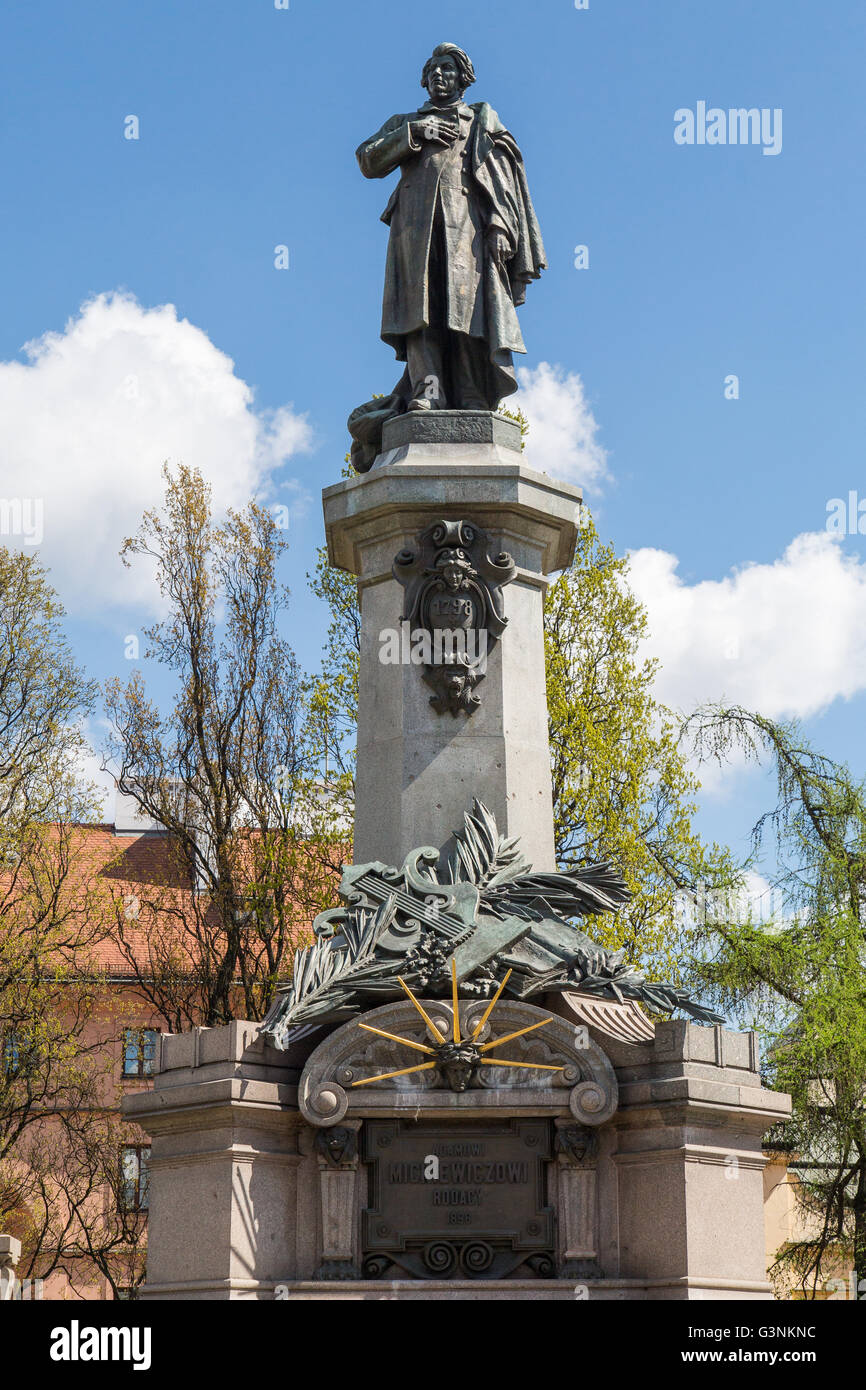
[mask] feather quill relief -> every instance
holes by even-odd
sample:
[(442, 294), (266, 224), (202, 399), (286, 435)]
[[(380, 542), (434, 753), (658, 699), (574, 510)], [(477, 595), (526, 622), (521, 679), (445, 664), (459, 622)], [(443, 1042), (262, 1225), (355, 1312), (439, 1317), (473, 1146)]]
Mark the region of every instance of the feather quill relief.
[[(499, 836), (494, 816), (482, 802), (475, 798), (471, 811), (464, 813), (464, 827), (455, 833), (455, 849), (447, 864), (448, 882), (471, 882), (480, 888), (482, 899), (493, 907), (520, 915), (535, 899), (542, 899), (547, 907), (560, 916), (587, 915), (611, 910), (632, 896), (619, 872), (607, 862), (593, 864), (568, 872), (533, 872), (521, 853), (518, 838)], [(526, 914), (541, 917), (544, 911)]]
[(498, 886), (528, 871), (531, 867), (521, 854), (517, 837), (506, 838), (499, 835), (494, 817), (485, 805), (475, 798), (471, 811), (464, 813), (464, 827), (455, 833), (455, 848), (446, 865), (446, 882), (471, 882), (483, 890)]
[[(524, 998), (551, 990), (574, 989), (618, 1000), (637, 999), (661, 1012), (681, 1008), (703, 1023), (720, 1022), (720, 1016), (692, 1000), (686, 991), (667, 983), (651, 982), (623, 959), (623, 951), (607, 952), (570, 919), (612, 911), (631, 896), (622, 876), (608, 863), (597, 863), (566, 872), (534, 872), (521, 854), (518, 838), (500, 836), (492, 812), (476, 799), (454, 838), (455, 848), (437, 875), (425, 850), (408, 855), (401, 872), (376, 863), (361, 868), (386, 884), (402, 886), (382, 900), (358, 890), (358, 871), (340, 892), (346, 907), (323, 912), (317, 919), (315, 943), (296, 952), (293, 981), (277, 997), (262, 1027), (278, 1047), (288, 1046), (291, 1032), (298, 1025), (346, 1018), (399, 989), (397, 976), (402, 973), (414, 986), (441, 986), (442, 965), (458, 938), (440, 935), (421, 891), (415, 916), (404, 897), (419, 894), (418, 875), (434, 884), (471, 885), (479, 890), (478, 906), (481, 914), (496, 918), (518, 917), (537, 924), (543, 950), (553, 934), (551, 961), (559, 954), (562, 958), (548, 969), (517, 964), (508, 992)], [(481, 990), (491, 988), (489, 973), (481, 978)], [(387, 932), (389, 940), (381, 951), (376, 950)], [(471, 934), (476, 927), (467, 923), (464, 934)], [(402, 956), (398, 945), (401, 939), (407, 942)]]
[(530, 908), (533, 902), (539, 901), (540, 905), (536, 915), (541, 916), (545, 907), (561, 917), (584, 916), (610, 911), (629, 899), (631, 893), (618, 873), (607, 864), (589, 866), (566, 873), (543, 872), (522, 874), (500, 885), (491, 885), (482, 891), (482, 897), (487, 898), (510, 911), (519, 912), (521, 907)]
[[(614, 910), (632, 896), (622, 877), (608, 861), (595, 863), (567, 872), (533, 872), (520, 853), (517, 838), (500, 837), (493, 814), (476, 798), (470, 812), (464, 813), (464, 827), (455, 833), (456, 848), (447, 865), (450, 882), (469, 881), (479, 886), (481, 907), (498, 915), (515, 915), (537, 920), (591, 915)], [(686, 991), (664, 982), (648, 982), (634, 966), (623, 964), (623, 951), (607, 952), (575, 928), (576, 943), (575, 958), (564, 978), (555, 983), (613, 997), (622, 1003), (626, 997), (636, 998), (663, 1012), (681, 1008), (699, 1021), (713, 1023), (721, 1021), (720, 1015), (692, 1000)], [(546, 992), (555, 982), (545, 974), (527, 989), (527, 994)]]

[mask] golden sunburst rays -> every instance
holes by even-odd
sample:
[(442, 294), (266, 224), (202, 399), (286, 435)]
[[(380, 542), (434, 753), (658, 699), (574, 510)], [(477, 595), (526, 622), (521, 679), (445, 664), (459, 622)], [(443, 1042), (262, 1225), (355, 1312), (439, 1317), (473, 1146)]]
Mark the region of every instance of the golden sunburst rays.
[(450, 964), (453, 1012), (452, 1041), (448, 1040), (434, 1021), (430, 1017), (402, 977), (398, 977), (399, 983), (421, 1017), (436, 1045), (432, 1047), (362, 1022), (358, 1026), (366, 1031), (432, 1057), (431, 1061), (420, 1062), (408, 1067), (359, 1079), (351, 1083), (353, 1087), (433, 1069), (441, 1062), (443, 1053), (452, 1048), (470, 1048), (475, 1055), (474, 1064), (550, 1071), (555, 1072), (565, 1070), (563, 1066), (511, 1060), (483, 1055), (492, 1049), (503, 1045), (548, 1024), (549, 1019), (542, 1019), (525, 1027), (482, 1044), (476, 1042), (501, 995), (512, 972), (508, 970), (468, 1040), (463, 1040), (460, 1029), (458, 988), (456, 959), (452, 957)]
[(429, 1017), (411, 990), (406, 984), (402, 977), (398, 977), (398, 981), (419, 1013), (434, 1037), (440, 1043), (447, 1041), (436, 1025)]
[(512, 972), (510, 967), (497, 989), (480, 1020), (473, 1031), (472, 1037), (473, 1041), (478, 1037), (491, 1014), (494, 1007), (498, 1001)]
[[(427, 1045), (393, 1034), (364, 1023), (359, 1023), (359, 1027), (372, 1033), (424, 1053), (435, 1056), (435, 1050)], [(408, 1074), (412, 1072), (430, 1069), (436, 1066), (435, 1061), (359, 1080), (352, 1083), (354, 1086), (367, 1084), (372, 1081), (385, 1079), (396, 1076)], [(427, 1022), (432, 1026), (432, 1020)]]
[(459, 1013), (458, 990), (456, 958), (452, 956), (451, 963), (452, 992), (453, 1012), (453, 1040), (455, 1044), (462, 1042), (460, 1031), (459, 1022)]
[(369, 1084), (374, 1081), (378, 1081), (434, 1068), (438, 1064), (435, 1062), (427, 1063), (399, 1070), (388, 1072), (365, 1078), (360, 1079), (351, 1083), (353, 1087)]
[(407, 1039), (364, 1023), (360, 1023), (357, 1025), (366, 1031), (369, 1031), (387, 1039), (401, 1043), (406, 1046), (430, 1054), (434, 1054), (434, 1049), (430, 1047), (412, 1040)]
[[(537, 1029), (546, 1026), (549, 1020), (544, 1018), (526, 1027), (490, 1041), (480, 1047), (481, 1053), (486, 1053), (492, 1048), (500, 1046)], [(555, 1065), (508, 1061), (504, 1059), (486, 1056), (481, 1056), (478, 1061), (483, 1065), (497, 1065), (525, 1067), (555, 1071), (560, 1071), (565, 1068)]]

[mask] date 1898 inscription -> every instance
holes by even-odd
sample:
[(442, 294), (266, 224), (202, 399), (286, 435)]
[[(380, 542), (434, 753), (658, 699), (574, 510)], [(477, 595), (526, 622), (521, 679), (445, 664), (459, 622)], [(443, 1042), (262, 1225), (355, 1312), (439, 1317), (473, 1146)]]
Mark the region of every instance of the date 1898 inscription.
[[(466, 1259), (470, 1253), (476, 1266), (485, 1259), (491, 1271), (519, 1266), (531, 1250), (535, 1255), (552, 1250), (553, 1232), (552, 1214), (546, 1206), (546, 1162), (550, 1157), (549, 1121), (534, 1118), (461, 1124), (374, 1120), (365, 1121), (361, 1148), (369, 1173), (369, 1205), (363, 1214), (363, 1238), (368, 1267), (391, 1262), (411, 1273), (442, 1276), (446, 1248), (454, 1266), (448, 1274), (467, 1273)], [(424, 1271), (424, 1261), (433, 1249), (440, 1267)]]

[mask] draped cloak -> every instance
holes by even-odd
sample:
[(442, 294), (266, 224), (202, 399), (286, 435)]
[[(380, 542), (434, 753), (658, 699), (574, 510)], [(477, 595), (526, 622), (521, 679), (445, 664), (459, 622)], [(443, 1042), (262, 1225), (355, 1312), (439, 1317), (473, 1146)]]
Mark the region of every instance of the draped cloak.
[[(484, 340), (489, 367), (490, 394), (498, 400), (517, 389), (511, 354), (525, 350), (515, 308), (525, 300), (526, 285), (545, 269), (545, 253), (518, 145), (489, 103), (441, 108), (426, 102), (417, 112), (394, 116), (355, 152), (363, 174), (371, 179), (385, 177), (399, 167), (402, 175), (381, 217), (390, 230), (380, 337), (394, 348), (398, 360), (406, 361), (406, 335), (432, 325)], [(389, 396), (375, 399), (357, 408), (349, 418), (353, 464), (358, 471), (368, 470), (381, 446), (381, 430), (385, 420), (406, 410), (411, 393), (407, 372)], [(456, 112), (460, 137), (450, 148), (427, 141), (413, 145), (409, 123), (431, 116), (444, 119)], [(443, 234), (444, 304), (432, 302), (437, 291), (428, 274), (432, 238), (437, 217)], [(503, 233), (506, 243), (501, 266), (489, 254), (485, 237), (493, 227)]]

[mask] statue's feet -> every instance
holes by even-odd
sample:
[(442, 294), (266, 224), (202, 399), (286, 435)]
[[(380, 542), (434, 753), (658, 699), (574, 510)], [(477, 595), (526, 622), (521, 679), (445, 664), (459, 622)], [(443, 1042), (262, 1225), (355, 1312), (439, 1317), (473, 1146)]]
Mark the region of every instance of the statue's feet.
[(428, 411), (432, 409), (432, 402), (426, 398), (417, 398), (410, 401), (408, 407), (408, 411)]

